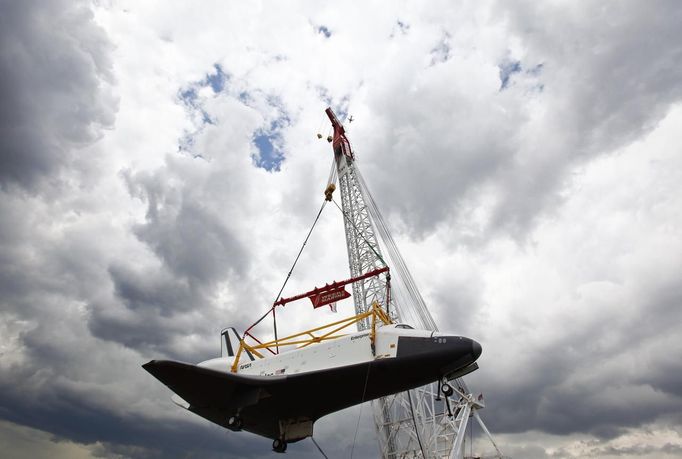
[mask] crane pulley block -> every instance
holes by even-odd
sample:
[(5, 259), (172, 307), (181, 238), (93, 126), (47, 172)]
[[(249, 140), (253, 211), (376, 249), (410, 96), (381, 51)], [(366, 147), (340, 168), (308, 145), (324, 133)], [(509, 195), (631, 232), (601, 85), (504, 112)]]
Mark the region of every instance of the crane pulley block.
[(334, 183), (330, 183), (326, 188), (324, 192), (326, 202), (327, 201), (332, 201), (332, 195), (336, 188), (336, 187)]

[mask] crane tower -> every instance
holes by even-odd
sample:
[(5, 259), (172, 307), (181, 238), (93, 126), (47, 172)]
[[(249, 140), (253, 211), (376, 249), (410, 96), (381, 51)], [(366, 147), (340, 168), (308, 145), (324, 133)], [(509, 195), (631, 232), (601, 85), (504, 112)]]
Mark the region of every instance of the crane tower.
[[(455, 396), (451, 407), (448, 401), (441, 397), (435, 383), (394, 395), (372, 401), (374, 420), (379, 439), (380, 454), (383, 459), (414, 458), (449, 458), (458, 459), (463, 457), (464, 434), (470, 417), (475, 417), (495, 447), (498, 457), (502, 456), (476, 410), (484, 406), (482, 401), (472, 395), (461, 377), (455, 380)], [(326, 112), (332, 124), (333, 130), (332, 145), (338, 178), (351, 277), (357, 277), (386, 265), (377, 235), (386, 243), (386, 238), (390, 240), (388, 249), (398, 251), (383, 224), (379, 226), (379, 235), (373, 221), (378, 211), (368, 192), (356, 163), (354, 153), (345, 134), (345, 130), (330, 107)], [(375, 301), (386, 307), (394, 321), (400, 321), (409, 316), (414, 326), (424, 329), (437, 330), (436, 324), (415, 287), (413, 301), (400, 302), (392, 295), (387, 305), (386, 278), (375, 276), (352, 284), (355, 310), (358, 314), (366, 312)], [(401, 264), (408, 279), (407, 286), (415, 286), (398, 252), (398, 274)], [(369, 328), (368, 322), (358, 322), (358, 330)]]

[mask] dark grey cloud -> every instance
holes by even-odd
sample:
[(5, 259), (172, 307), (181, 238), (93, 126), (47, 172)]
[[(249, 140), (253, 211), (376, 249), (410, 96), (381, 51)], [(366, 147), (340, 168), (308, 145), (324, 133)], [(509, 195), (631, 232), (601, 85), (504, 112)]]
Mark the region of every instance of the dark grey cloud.
[(678, 444), (667, 443), (662, 446), (635, 444), (630, 446), (601, 446), (587, 443), (584, 453), (579, 456), (565, 448), (559, 448), (550, 455), (545, 457), (562, 458), (587, 457), (596, 457), (598, 458), (607, 456), (624, 457), (639, 457), (643, 456), (654, 457), (664, 457), (671, 454), (674, 457), (679, 456), (682, 450)]
[(141, 311), (145, 309), (154, 309), (154, 314), (161, 316), (170, 316), (173, 312), (178, 310), (182, 311), (194, 307), (190, 304), (197, 298), (192, 298), (186, 286), (170, 275), (161, 270), (150, 270), (150, 272), (139, 272), (131, 270), (130, 267), (112, 265), (109, 270), (111, 278), (114, 283), (115, 295), (123, 301), (128, 309), (132, 311)]
[[(122, 358), (116, 346), (104, 346), (101, 342), (93, 341), (74, 324), (74, 317), (64, 317), (64, 311), (56, 310), (55, 315), (61, 317), (61, 321), (47, 320), (48, 314), (45, 310), (41, 315), (45, 323), (21, 335), (21, 351), (26, 363), (0, 371), (0, 414), (6, 420), (50, 432), (57, 439), (63, 438), (87, 445), (100, 444), (95, 449), (105, 458), (117, 453), (132, 458), (148, 458), (157, 457), (182, 458), (189, 454), (204, 457), (270, 457), (270, 441), (248, 434), (232, 434), (188, 414), (183, 416), (160, 417), (155, 413), (158, 407), (181, 413), (170, 400), (171, 393), (139, 367), (144, 360)], [(290, 447), (302, 457), (316, 457), (313, 446), (307, 442)], [(206, 358), (210, 353), (202, 349), (197, 354), (176, 352), (175, 358)], [(148, 351), (152, 357), (159, 357), (168, 346), (160, 345), (157, 351)], [(139, 407), (125, 406), (126, 398), (131, 402), (149, 407), (149, 413)], [(133, 400), (120, 394), (131, 389), (138, 392)], [(147, 331), (153, 336), (160, 332), (151, 328)], [(218, 342), (215, 338), (213, 353), (217, 352)], [(143, 313), (137, 319), (144, 322), (147, 318)], [(187, 333), (186, 329), (174, 331), (180, 335)], [(121, 331), (113, 327), (110, 334)], [(143, 344), (137, 344), (136, 348), (144, 348)]]
[[(442, 88), (427, 86), (408, 92), (399, 87), (390, 86), (376, 95), (373, 105), (380, 107), (375, 115), (383, 121), (365, 149), (373, 152), (364, 156), (361, 149), (358, 153), (365, 176), (372, 178), (370, 188), (377, 193), (377, 200), (387, 213), (397, 213), (413, 235), (431, 231), (454, 212), (462, 211), (463, 200), (479, 190), (485, 180), (512, 160), (517, 143), (516, 133), (518, 125), (517, 116), (523, 116), (512, 107), (512, 113), (504, 113), (476, 103), (454, 89), (443, 95)], [(482, 129), (480, 122), (484, 119), (489, 121)], [(402, 93), (402, 97), (394, 97), (394, 93)], [(372, 161), (369, 165), (361, 161)], [(406, 84), (411, 82), (395, 82)]]
[(551, 456), (546, 453), (545, 449), (539, 446), (531, 445), (527, 446), (515, 446), (511, 447), (507, 446), (504, 449), (503, 453), (507, 456), (511, 458), (540, 459), (549, 459)]
[(573, 9), (567, 5), (540, 5), (528, 2), (523, 6), (502, 10), (512, 24), (510, 30), (527, 48), (527, 60), (544, 64), (538, 77), (544, 88), (539, 98), (546, 97), (552, 110), (541, 124), (531, 131), (532, 137), (520, 145), (510, 169), (495, 176), (501, 186), (500, 199), (491, 224), (513, 231), (523, 231), (537, 214), (548, 211), (562, 200), (558, 195), (576, 164), (599, 155), (608, 154), (651, 131), (666, 114), (671, 106), (682, 98), (682, 69), (677, 63), (682, 55), (682, 32), (679, 27), (682, 16), (682, 10), (676, 2), (662, 1), (646, 5), (631, 0), (599, 9), (585, 8)]
[[(505, 88), (491, 96), (482, 93), (478, 106), (467, 105), (467, 93), (437, 85), (427, 86), (408, 72), (387, 82), (385, 92), (374, 95), (372, 115), (378, 119), (377, 133), (363, 132), (369, 154), (358, 152), (381, 206), (392, 214), (394, 226), (414, 235), (424, 235), (452, 226), (453, 248), (473, 242), (486, 244), (493, 236), (512, 237), (527, 243), (526, 238), (541, 217), (553, 216), (565, 199), (564, 190), (576, 168), (600, 156), (611, 154), (650, 133), (682, 97), (680, 6), (673, 2), (661, 2), (651, 9), (631, 1), (597, 10), (565, 5), (541, 5), (529, 2), (522, 7), (501, 7), (510, 35), (521, 40), (518, 70), (507, 74)], [(491, 397), (483, 415), (495, 433), (538, 431), (561, 435), (588, 433), (605, 440), (679, 412), (682, 402), (679, 396), (681, 365), (667, 356), (680, 354), (674, 326), (680, 322), (678, 282), (664, 269), (642, 262), (635, 276), (647, 281), (620, 280), (639, 295), (627, 309), (601, 321), (526, 324), (511, 315), (510, 337), (486, 335), (487, 323), (501, 320), (485, 316), (489, 308), (476, 293), (477, 274), (471, 275), (473, 285), (456, 281), (430, 292), (432, 311), (440, 312), (443, 327), (519, 348), (517, 365), (504, 365), (505, 373), (495, 372), (502, 366), (482, 355), (482, 370), (472, 375), (470, 385)], [(539, 345), (533, 335), (548, 326), (558, 331), (557, 337)], [(471, 224), (472, 209), (490, 208), (488, 220)], [(450, 73), (455, 89), (461, 80), (454, 67)], [(652, 282), (645, 273), (661, 274), (662, 282)], [(571, 306), (549, 304), (547, 310)], [(585, 257), (584, 264), (602, 263)], [(632, 367), (616, 363), (631, 360)], [(602, 305), (594, 303), (595, 316)], [(532, 112), (542, 106), (542, 114)]]
[[(290, 167), (304, 148), (290, 148), (300, 113), (310, 107), (292, 106), (290, 96), (272, 101), (272, 89), (251, 88), (248, 78), (234, 76), (228, 65), (209, 67), (197, 84), (181, 82), (166, 94), (171, 100), (187, 86), (194, 90), (188, 118), (202, 126), (178, 142), (185, 150), (170, 153), (154, 166), (133, 164), (122, 172), (87, 167), (83, 155), (114, 121), (112, 47), (85, 3), (0, 2), (1, 120), (0, 181), (0, 326), (3, 358), (0, 362), (0, 417), (94, 447), (94, 454), (106, 457), (270, 457), (270, 441), (246, 434), (235, 435), (174, 408), (167, 390), (139, 367), (148, 359), (166, 357), (195, 362), (219, 353), (218, 331), (229, 324), (241, 329), (269, 302), (300, 241), (280, 240), (309, 224), (320, 197), (311, 162), (300, 161), (294, 175)], [(510, 35), (520, 40), (523, 56), (506, 49), (481, 78), (491, 78), (490, 94), (474, 92), (463, 67), (448, 68), (462, 56), (456, 31), (443, 30), (425, 50), (425, 61), (381, 80), (383, 88), (368, 87), (369, 104), (377, 124), (364, 146), (351, 128), (366, 177), (383, 209), (403, 222), (407, 233), (425, 235), (442, 225), (466, 223), (486, 192), (492, 203), (490, 220), (467, 240), (484, 243), (493, 232), (523, 236), (537, 218), (563, 199), (557, 192), (575, 165), (618, 148), (647, 133), (679, 97), (679, 6), (663, 2), (650, 9), (626, 2), (594, 13), (529, 3), (513, 10), (498, 8)], [(530, 352), (519, 345), (517, 372), (492, 373), (498, 366), (484, 353), (481, 370), (472, 376), (471, 386), (484, 391), (490, 403), (483, 414), (494, 432), (591, 433), (602, 440), (654, 421), (680, 426), (680, 343), (675, 339), (681, 295), (677, 280), (664, 277), (656, 284), (644, 275), (635, 306), (607, 323), (551, 325), (566, 331), (543, 347), (529, 340)], [(446, 328), (485, 338), (484, 283), (465, 266), (431, 284), (428, 293)], [(331, 458), (348, 455), (360, 417), (355, 457), (376, 455), (374, 430), (367, 406), (345, 411), (317, 423), (316, 435)], [(270, 172), (252, 167), (253, 136), (281, 120), (283, 167)], [(118, 183), (123, 195), (116, 209), (107, 209), (109, 188), (95, 189), (85, 184), (102, 180)], [(422, 25), (417, 17), (398, 23), (402, 37), (418, 37)], [(289, 447), (296, 457), (320, 457), (308, 441)], [(543, 448), (526, 446), (514, 450), (522, 457), (550, 457)], [(539, 117), (529, 111), (527, 101), (540, 101), (554, 110)], [(350, 35), (342, 23), (333, 22), (329, 44)], [(639, 449), (604, 449), (604, 454), (636, 455), (652, 452), (649, 446)], [(642, 371), (622, 371), (628, 358), (643, 364)], [(498, 74), (505, 60), (518, 63), (519, 70)], [(338, 97), (330, 90), (326, 97), (348, 107), (347, 94)], [(533, 336), (533, 329), (514, 322), (517, 334)], [(322, 239), (331, 258), (338, 242)], [(671, 444), (660, 451), (675, 455), (678, 447)], [(608, 328), (609, 340), (594, 340)]]
[[(682, 372), (682, 363), (671, 357), (682, 352), (682, 343), (673, 339), (682, 313), (670, 309), (679, 308), (680, 291), (677, 281), (669, 277), (659, 284), (649, 285), (634, 302), (634, 307), (628, 307), (607, 322), (595, 321), (588, 325), (568, 322), (554, 325), (562, 328), (561, 337), (550, 344), (538, 346), (532, 339), (533, 327), (523, 333), (527, 340), (512, 338), (518, 350), (518, 366), (510, 365), (512, 372), (501, 377), (489, 378), (499, 364), (484, 358), (481, 363), (483, 370), (471, 376), (472, 386), (493, 397), (484, 413), (492, 429), (497, 432), (524, 432), (534, 430), (560, 435), (588, 432), (598, 438), (609, 439), (622, 434), (629, 428), (640, 427), (677, 414), (682, 410), (682, 398), (679, 392), (679, 376)], [(671, 419), (671, 424), (680, 423)]]
[(0, 396), (0, 405), (8, 411), (3, 415), (7, 420), (49, 432), (56, 436), (87, 445), (100, 444), (95, 449), (96, 454), (107, 457), (117, 454), (132, 458), (183, 458), (190, 454), (212, 458), (249, 458), (264, 457), (270, 446), (270, 442), (251, 435), (237, 435), (212, 427), (206, 422), (194, 422), (190, 419), (160, 422), (156, 420), (137, 415), (114, 414), (110, 408), (103, 409), (91, 400), (84, 400), (81, 393), (63, 388), (52, 390), (49, 397), (33, 402), (17, 388), (2, 384), (3, 392)]
[[(491, 214), (470, 241), (481, 240), (498, 232), (523, 238), (541, 215), (551, 212), (563, 202), (561, 192), (575, 167), (597, 156), (610, 153), (651, 131), (682, 96), (682, 70), (678, 64), (682, 54), (681, 9), (675, 1), (661, 1), (649, 6), (632, 0), (601, 8), (579, 7), (567, 4), (503, 3), (492, 9), (492, 21), (499, 20), (511, 40), (518, 40), (523, 56), (505, 55), (491, 65), (487, 74), (473, 75), (461, 72), (468, 50), (451, 50), (449, 59), (425, 71), (416, 66), (373, 89), (369, 104), (375, 132), (363, 132), (365, 156), (360, 148), (360, 158), (371, 163), (365, 165), (379, 202), (414, 235), (430, 233), (443, 223), (466, 226), (470, 208), (488, 206)], [(520, 70), (498, 77), (499, 68), (512, 60)], [(540, 117), (536, 111), (538, 100), (546, 110)], [(449, 79), (450, 85), (439, 84)]]
[[(183, 334), (206, 332), (206, 327), (190, 326), (191, 319), (169, 320), (175, 316), (206, 305), (206, 286), (241, 263), (235, 260), (243, 255), (228, 250), (229, 266), (223, 257), (230, 235), (205, 210), (187, 204), (181, 209), (174, 209), (167, 200), (162, 203), (166, 212), (159, 211), (138, 228), (141, 241), (147, 237), (168, 268), (145, 270), (119, 251), (122, 240), (112, 224), (93, 218), (93, 205), (80, 194), (91, 192), (78, 174), (102, 174), (86, 164), (84, 149), (102, 136), (102, 130), (112, 125), (117, 108), (111, 86), (114, 80), (110, 55), (113, 47), (95, 20), (88, 2), (0, 2), (0, 95), (3, 101), (0, 111), (0, 183), (2, 187), (0, 230), (0, 318), (3, 328), (3, 364), (0, 368), (0, 415), (5, 419), (86, 444), (99, 443), (100, 455), (121, 454), (126, 457), (185, 457), (188, 444), (203, 457), (243, 457), (269, 450), (269, 443), (242, 436), (225, 437), (224, 432), (194, 421), (155, 421), (156, 412), (130, 411), (124, 404), (134, 402), (129, 390), (139, 384), (153, 389), (169, 404), (168, 393), (139, 367), (145, 361), (122, 352), (119, 344), (156, 356), (171, 355)], [(178, 240), (158, 233), (159, 218), (177, 221)], [(192, 263), (192, 254), (181, 246), (193, 246), (198, 258)], [(200, 346), (196, 354), (212, 355)]]
[(149, 205), (146, 222), (136, 227), (135, 232), (140, 239), (149, 245), (173, 272), (176, 276), (186, 279), (192, 284), (212, 284), (233, 274), (240, 275), (246, 267), (247, 259), (245, 251), (227, 226), (219, 217), (203, 206), (200, 199), (192, 199), (191, 190), (183, 190), (182, 196), (164, 196), (164, 202), (148, 199)]
[[(202, 159), (179, 155), (176, 159), (169, 159), (168, 165), (152, 173), (125, 171), (122, 175), (131, 197), (142, 200), (147, 209), (144, 220), (132, 226), (132, 233), (153, 255), (150, 265), (141, 265), (138, 258), (119, 257), (107, 267), (112, 297), (98, 298), (89, 304), (88, 326), (93, 335), (102, 339), (118, 343), (156, 358), (167, 357), (188, 361), (200, 361), (215, 353), (216, 337), (221, 328), (228, 325), (243, 328), (247, 315), (245, 310), (231, 316), (228, 324), (218, 317), (225, 305), (215, 300), (218, 289), (232, 291), (239, 290), (249, 266), (248, 250), (234, 234), (228, 216), (218, 214), (210, 208), (216, 199), (203, 191), (213, 175), (183, 176), (178, 163), (206, 162)], [(189, 336), (203, 336), (203, 344), (198, 344), (190, 349), (182, 342)], [(212, 315), (218, 322), (211, 320)]]
[(109, 87), (113, 79), (110, 55), (111, 47), (103, 30), (94, 22), (93, 15), (87, 3), (62, 1), (51, 2), (3, 0), (0, 4), (0, 96), (3, 102), (0, 108), (0, 134), (3, 140), (0, 149), (0, 183), (4, 189), (13, 185), (34, 191), (40, 182), (59, 180), (59, 172), (74, 165), (79, 155), (85, 154), (80, 149), (100, 137), (102, 129), (113, 125), (117, 105)]

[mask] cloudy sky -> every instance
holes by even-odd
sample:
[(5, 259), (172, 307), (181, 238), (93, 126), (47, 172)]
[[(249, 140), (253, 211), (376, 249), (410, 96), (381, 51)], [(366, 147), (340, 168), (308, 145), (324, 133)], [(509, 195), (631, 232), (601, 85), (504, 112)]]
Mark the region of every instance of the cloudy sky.
[[(226, 326), (244, 327), (271, 304), (319, 206), (331, 162), (330, 146), (315, 135), (329, 133), (323, 110), (329, 105), (356, 120), (347, 128), (363, 172), (440, 328), (476, 338), (484, 347), (480, 370), (467, 379), (489, 404), (482, 414), (505, 454), (520, 458), (670, 458), (682, 456), (682, 6), (678, 1), (584, 1), (300, 2), (0, 0), (0, 448), (8, 458), (271, 457), (269, 439), (227, 432), (172, 405), (168, 390), (139, 367), (154, 357), (196, 362), (219, 354), (218, 332)], [(293, 293), (348, 275), (341, 217), (328, 207), (285, 293)], [(315, 435), (330, 457), (348, 457), (356, 427), (355, 458), (376, 454), (376, 443), (367, 405), (320, 420)], [(290, 308), (282, 316), (291, 329), (305, 324), (307, 310)], [(295, 457), (320, 457), (308, 440), (289, 447)], [(331, 313), (319, 312), (313, 320), (328, 320)]]

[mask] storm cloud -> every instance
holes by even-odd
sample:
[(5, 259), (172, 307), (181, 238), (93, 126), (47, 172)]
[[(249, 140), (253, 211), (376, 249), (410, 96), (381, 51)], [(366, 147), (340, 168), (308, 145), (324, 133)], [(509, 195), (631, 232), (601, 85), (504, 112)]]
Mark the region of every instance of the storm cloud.
[(61, 170), (86, 166), (79, 164), (86, 154), (81, 148), (102, 137), (102, 129), (113, 126), (117, 103), (111, 88), (114, 79), (110, 55), (111, 45), (103, 29), (93, 22), (93, 14), (87, 3), (59, 1), (46, 4), (36, 1), (21, 2), (3, 1), (0, 5), (2, 12), (0, 39), (0, 52), (3, 70), (0, 82), (0, 89), (3, 102), (0, 111), (0, 123), (3, 142), (0, 151), (0, 179), (4, 188), (14, 185), (36, 192), (41, 183), (59, 180)]
[[(269, 457), (270, 441), (251, 435), (228, 432), (173, 406), (169, 391), (139, 367), (152, 358), (168, 358), (196, 362), (219, 354), (219, 331), (228, 325), (243, 329), (272, 302), (319, 207), (331, 160), (327, 136), (326, 105), (355, 120), (345, 124), (364, 175), (441, 329), (477, 338), (484, 345), (479, 370), (466, 379), (473, 389), (484, 394), (488, 406), (481, 413), (505, 453), (517, 457), (677, 457), (682, 447), (680, 304), (682, 176), (682, 8), (675, 2), (564, 3), (444, 2), (426, 7), (393, 4), (267, 8), (245, 2), (196, 6), (185, 3), (0, 1), (0, 216), (0, 439), (17, 458), (77, 453), (82, 457)], [(347, 277), (345, 242), (340, 214), (327, 207), (284, 294)], [(318, 421), (314, 435), (330, 457), (368, 457), (377, 454), (371, 410), (365, 404)], [(282, 313), (282, 327), (293, 331), (309, 322), (289, 306)], [(320, 456), (307, 440), (289, 447), (298, 458)], [(344, 315), (352, 310), (348, 301), (339, 307)], [(490, 450), (480, 437), (476, 449)]]

